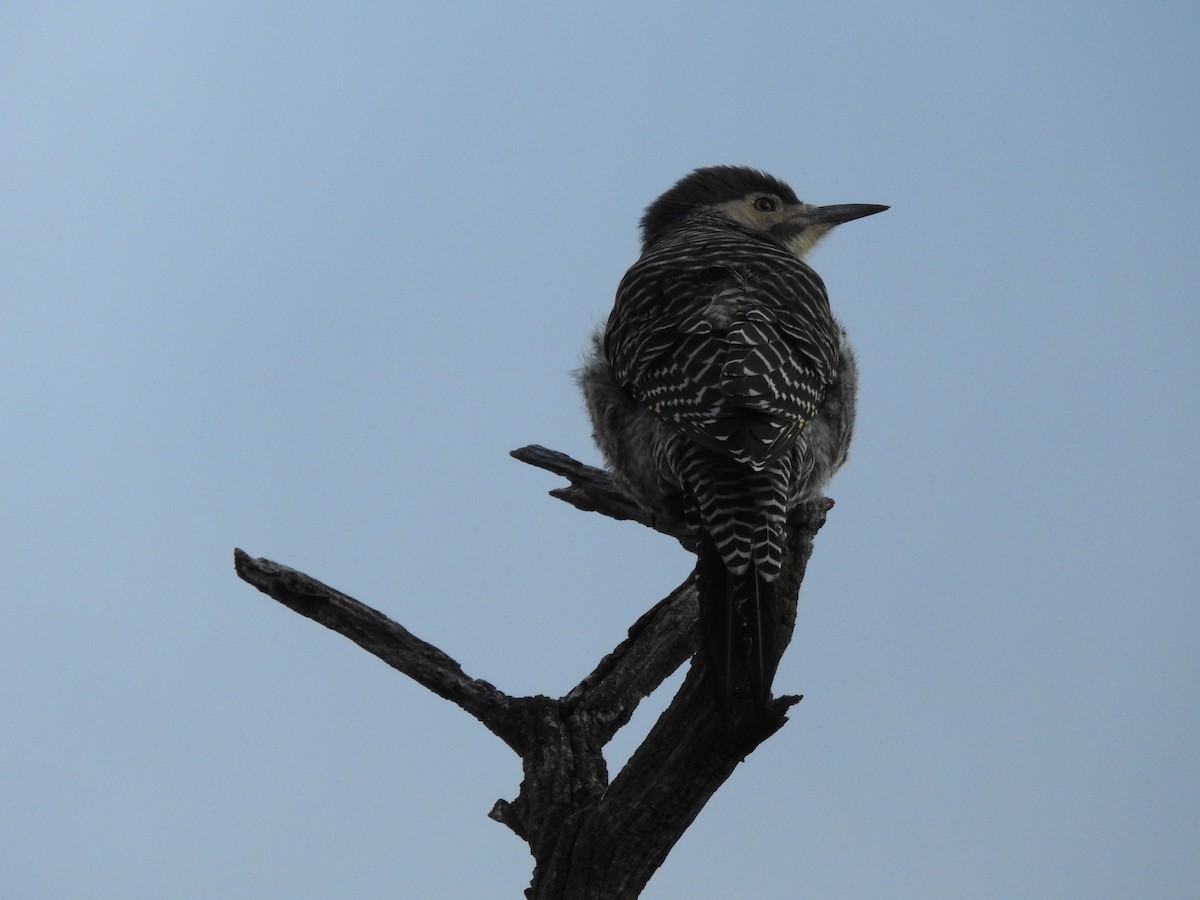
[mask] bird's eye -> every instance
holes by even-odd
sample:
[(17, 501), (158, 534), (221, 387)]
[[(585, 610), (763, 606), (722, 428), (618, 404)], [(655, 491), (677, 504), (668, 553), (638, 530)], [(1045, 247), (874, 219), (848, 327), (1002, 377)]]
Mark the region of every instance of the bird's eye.
[(753, 205), (756, 210), (767, 213), (774, 212), (776, 208), (776, 202), (774, 198), (767, 196), (760, 196), (754, 200)]

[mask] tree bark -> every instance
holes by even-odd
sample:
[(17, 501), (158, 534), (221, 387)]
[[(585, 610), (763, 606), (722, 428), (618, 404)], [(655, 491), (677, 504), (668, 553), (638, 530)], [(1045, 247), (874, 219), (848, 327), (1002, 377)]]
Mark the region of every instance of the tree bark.
[[(610, 781), (602, 750), (642, 701), (695, 652), (697, 600), (691, 577), (630, 626), (628, 637), (562, 698), (509, 696), (488, 682), (468, 676), (455, 660), (372, 608), (294, 569), (235, 550), (235, 569), (239, 577), (289, 608), (339, 633), (435, 693), (471, 714), (522, 758), (524, 777), (517, 798), (497, 801), (489, 815), (529, 843), (535, 862), (528, 900), (621, 900), (636, 897), (701, 809), (742, 760), (787, 721), (786, 712), (800, 697), (773, 698), (765, 709), (736, 708), (731, 716), (721, 712), (705, 682), (703, 655), (697, 656), (679, 691), (622, 770)], [(531, 446), (512, 452), (515, 458), (566, 477), (571, 485), (549, 492), (580, 509), (636, 521), (690, 545), (688, 530), (679, 522), (656, 520), (604, 472), (542, 447)], [(779, 595), (790, 599), (785, 630), (790, 642), (796, 600), (813, 541), (832, 502), (823, 500), (800, 507), (789, 520), (789, 558), (781, 577)]]

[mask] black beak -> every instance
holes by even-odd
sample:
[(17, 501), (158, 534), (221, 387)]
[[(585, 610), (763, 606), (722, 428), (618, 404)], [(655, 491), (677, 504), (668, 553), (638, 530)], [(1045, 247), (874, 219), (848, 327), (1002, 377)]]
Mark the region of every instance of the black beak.
[(842, 204), (818, 207), (809, 212), (794, 216), (791, 221), (804, 227), (812, 225), (824, 225), (831, 227), (850, 221), (879, 213), (889, 209), (887, 205), (867, 204)]

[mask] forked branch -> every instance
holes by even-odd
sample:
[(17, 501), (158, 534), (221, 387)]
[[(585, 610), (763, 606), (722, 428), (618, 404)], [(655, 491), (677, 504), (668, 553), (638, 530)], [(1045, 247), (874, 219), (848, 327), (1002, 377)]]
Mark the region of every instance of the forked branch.
[[(692, 655), (695, 645), (696, 594), (690, 578), (635, 622), (624, 640), (563, 697), (511, 697), (488, 682), (468, 676), (454, 659), (372, 608), (296, 570), (234, 550), (237, 575), (287, 607), (339, 633), (476, 718), (523, 758), (524, 781), (515, 801), (497, 801), (490, 814), (528, 842), (535, 859), (533, 880), (525, 895), (532, 900), (595, 900), (636, 897), (702, 807), (742, 760), (786, 721), (786, 712), (800, 697), (779, 697), (763, 712), (726, 718), (716, 708), (704, 683), (703, 664), (694, 664), (678, 693), (621, 772), (610, 783), (602, 750), (647, 695)], [(542, 447), (532, 446), (513, 451), (513, 457), (567, 478), (571, 486), (549, 492), (580, 509), (640, 523), (689, 544), (687, 529), (680, 523), (656, 521), (611, 479), (608, 473)], [(790, 554), (779, 594), (791, 598), (790, 621), (794, 622), (795, 601), (815, 535), (823, 523), (829, 500), (801, 507), (789, 523)]]

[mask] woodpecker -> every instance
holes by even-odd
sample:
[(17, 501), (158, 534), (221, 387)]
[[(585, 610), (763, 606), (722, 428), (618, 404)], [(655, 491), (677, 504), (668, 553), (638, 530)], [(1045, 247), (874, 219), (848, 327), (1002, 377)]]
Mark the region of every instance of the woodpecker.
[(800, 201), (788, 184), (756, 169), (719, 165), (693, 171), (652, 202), (641, 219), (642, 253), (620, 282), (612, 312), (596, 331), (578, 376), (597, 444), (617, 479), (651, 512), (686, 521), (696, 538), (700, 641), (716, 696), (727, 713), (739, 697), (765, 706), (782, 650), (782, 612), (774, 589), (783, 563), (787, 515), (801, 502), (817, 495), (846, 458), (854, 424), (857, 368), (843, 329), (832, 315), (824, 283), (802, 259), (836, 225), (887, 210), (887, 206), (863, 204), (815, 206)]

